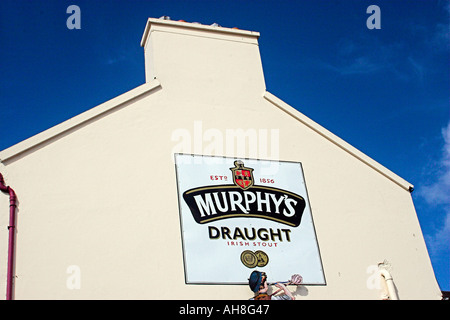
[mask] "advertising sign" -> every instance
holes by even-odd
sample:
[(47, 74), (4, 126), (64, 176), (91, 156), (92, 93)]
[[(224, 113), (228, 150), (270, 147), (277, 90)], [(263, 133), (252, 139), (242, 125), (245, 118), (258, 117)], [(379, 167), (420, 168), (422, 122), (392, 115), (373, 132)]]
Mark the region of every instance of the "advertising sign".
[(186, 284), (247, 284), (250, 273), (254, 270), (267, 272), (270, 281), (286, 281), (294, 274), (302, 274), (304, 284), (325, 284), (325, 280), (301, 163), (179, 154), (175, 154), (175, 159)]

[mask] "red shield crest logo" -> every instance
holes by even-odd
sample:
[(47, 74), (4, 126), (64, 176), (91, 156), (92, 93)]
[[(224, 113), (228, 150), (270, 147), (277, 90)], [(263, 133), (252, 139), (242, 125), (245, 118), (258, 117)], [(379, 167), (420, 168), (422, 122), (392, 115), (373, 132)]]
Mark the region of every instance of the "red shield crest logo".
[(238, 160), (234, 162), (235, 167), (230, 169), (232, 172), (233, 182), (239, 187), (244, 190), (245, 190), (253, 186), (254, 182), (253, 173), (253, 169), (251, 168), (244, 167), (244, 163), (242, 161)]

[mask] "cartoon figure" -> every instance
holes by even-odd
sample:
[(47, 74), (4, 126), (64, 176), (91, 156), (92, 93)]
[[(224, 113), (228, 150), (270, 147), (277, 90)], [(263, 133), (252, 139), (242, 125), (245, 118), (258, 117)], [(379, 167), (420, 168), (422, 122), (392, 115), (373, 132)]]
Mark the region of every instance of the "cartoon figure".
[[(267, 276), (265, 272), (253, 271), (250, 276), (249, 283), (250, 289), (254, 292), (255, 296), (250, 300), (295, 300), (295, 298), (292, 294), (288, 289), (284, 283), (279, 282), (274, 284), (279, 289), (273, 293), (269, 295), (267, 292), (269, 288), (269, 284), (267, 282)], [(291, 277), (291, 280), (285, 284), (294, 284), (298, 285), (302, 283), (302, 277), (297, 274)], [(275, 295), (282, 291), (284, 294), (279, 295)]]

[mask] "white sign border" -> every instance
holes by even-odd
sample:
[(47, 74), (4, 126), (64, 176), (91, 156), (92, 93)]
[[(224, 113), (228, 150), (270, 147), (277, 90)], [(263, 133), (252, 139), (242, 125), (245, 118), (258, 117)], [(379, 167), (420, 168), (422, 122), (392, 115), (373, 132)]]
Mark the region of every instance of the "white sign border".
[(184, 153), (174, 153), (174, 158), (176, 181), (176, 185), (178, 204), (178, 209), (180, 225), (180, 236), (182, 244), (182, 248), (183, 264), (185, 284), (192, 285), (248, 285), (248, 281), (242, 282), (232, 282), (228, 281), (224, 282), (200, 281), (188, 281), (187, 273), (188, 273), (187, 267), (185, 242), (183, 234), (183, 221), (181, 205), (182, 200), (182, 193), (180, 193), (179, 182), (179, 175), (177, 163), (177, 156), (180, 155), (185, 156), (214, 158), (218, 159), (227, 160), (259, 161), (279, 163), (291, 163), (298, 164), (300, 167), (305, 188), (307, 205), (308, 205), (311, 217), (312, 229), (314, 237), (323, 278), (323, 283), (303, 283), (303, 285), (326, 286), (327, 284), (322, 258), (312, 211), (310, 204), (309, 195), (302, 163), (298, 161), (280, 160), (273, 160), (254, 158), (220, 156)]

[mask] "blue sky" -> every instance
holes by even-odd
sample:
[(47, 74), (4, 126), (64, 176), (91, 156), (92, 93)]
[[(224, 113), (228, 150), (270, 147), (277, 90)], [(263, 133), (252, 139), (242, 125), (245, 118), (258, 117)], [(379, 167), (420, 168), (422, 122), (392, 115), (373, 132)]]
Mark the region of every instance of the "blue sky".
[[(168, 15), (174, 20), (211, 24), (215, 22), (224, 27), (234, 27), (261, 32), (259, 42), (267, 90), (416, 186), (412, 196), (437, 278), (442, 290), (450, 291), (450, 48), (449, 29), (450, 1), (398, 0), (382, 0), (234, 1), (112, 0), (108, 1), (56, 0), (0, 0), (0, 146), (2, 150), (144, 83), (144, 57), (140, 42), (147, 18)], [(74, 4), (81, 8), (81, 30), (70, 30), (66, 27), (67, 7)], [(381, 29), (367, 29), (368, 5), (377, 5), (381, 10)]]

